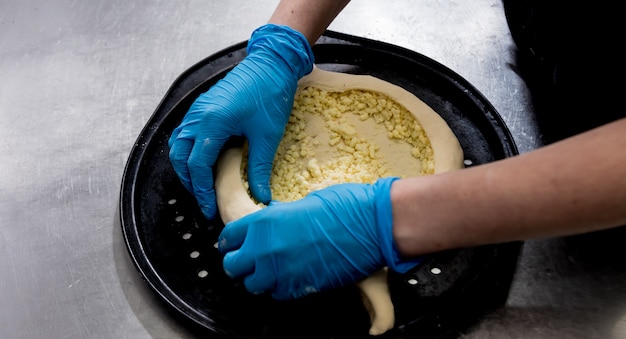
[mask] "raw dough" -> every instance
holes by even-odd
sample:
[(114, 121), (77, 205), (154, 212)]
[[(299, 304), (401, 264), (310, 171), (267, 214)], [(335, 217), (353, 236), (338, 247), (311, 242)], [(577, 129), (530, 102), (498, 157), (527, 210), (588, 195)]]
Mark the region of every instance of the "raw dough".
[(387, 267), (376, 272), (369, 277), (357, 283), (357, 285), (361, 291), (363, 296), (363, 302), (370, 316), (370, 324), (369, 335), (379, 335), (385, 333), (394, 326), (395, 318), (394, 306), (390, 297), (387, 281)]
[(217, 162), (215, 183), (215, 187), (218, 209), (224, 225), (261, 209), (262, 208), (252, 201), (246, 189), (243, 185), (241, 173), (241, 165), (243, 158), (243, 147), (231, 147), (224, 150)]

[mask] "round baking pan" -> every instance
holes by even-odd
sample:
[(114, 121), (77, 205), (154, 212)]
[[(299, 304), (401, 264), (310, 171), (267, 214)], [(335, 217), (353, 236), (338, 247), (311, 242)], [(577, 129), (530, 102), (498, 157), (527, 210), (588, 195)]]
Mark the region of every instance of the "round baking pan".
[[(210, 87), (245, 57), (245, 41), (206, 58), (183, 73), (173, 84), (138, 137), (126, 164), (121, 187), (120, 205), (122, 230), (129, 253), (140, 274), (150, 287), (181, 322), (209, 338), (356, 338), (368, 336), (369, 318), (354, 285), (292, 301), (276, 301), (265, 295), (250, 295), (240, 282), (226, 277), (222, 267), (222, 256), (214, 246), (223, 225), (219, 220), (209, 221), (204, 218), (195, 200), (179, 182), (169, 162), (167, 142), (171, 132), (180, 122), (196, 97)], [(418, 53), (392, 45), (340, 33), (327, 31), (313, 47), (317, 66), (322, 69), (357, 74), (369, 74), (400, 86), (413, 93), (430, 106), (444, 118), (458, 138), (464, 151), (466, 166), (474, 166), (516, 155), (518, 151), (506, 126), (492, 105), (468, 82), (446, 67)], [(390, 273), (389, 282), (396, 313), (396, 326), (382, 338), (433, 338), (454, 337), (474, 324), (482, 316), (505, 302), (516, 265), (521, 243), (516, 242), (450, 251), (430, 255), (416, 268), (404, 275)]]

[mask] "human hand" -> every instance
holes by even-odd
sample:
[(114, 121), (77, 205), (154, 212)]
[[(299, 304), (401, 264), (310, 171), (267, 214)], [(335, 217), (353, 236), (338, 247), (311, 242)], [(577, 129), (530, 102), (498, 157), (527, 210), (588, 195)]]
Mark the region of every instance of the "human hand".
[(271, 292), (275, 299), (299, 298), (308, 294), (342, 286), (363, 279), (386, 265), (398, 272), (405, 272), (420, 261), (416, 260), (402, 262), (397, 252), (392, 234), (392, 215), (390, 195), (391, 185), (396, 178), (379, 179), (375, 184), (339, 184), (311, 193), (301, 200), (285, 203), (273, 203), (261, 210), (226, 225), (219, 239), (219, 250), (226, 253), (223, 261), (224, 269), (232, 278), (243, 277), (246, 288), (253, 293)]
[(170, 159), (176, 173), (185, 187), (194, 194), (204, 215), (209, 219), (214, 217), (217, 211), (212, 168), (225, 142), (232, 136), (244, 136), (249, 140), (248, 179), (252, 195), (261, 202), (268, 203), (271, 199), (269, 183), (273, 160), (291, 111), (298, 80), (313, 69), (313, 54), (305, 37), (298, 32), (287, 27), (268, 24), (254, 31), (248, 44), (246, 58), (206, 92), (200, 95), (192, 105), (180, 124), (173, 132), (168, 142), (170, 149)]

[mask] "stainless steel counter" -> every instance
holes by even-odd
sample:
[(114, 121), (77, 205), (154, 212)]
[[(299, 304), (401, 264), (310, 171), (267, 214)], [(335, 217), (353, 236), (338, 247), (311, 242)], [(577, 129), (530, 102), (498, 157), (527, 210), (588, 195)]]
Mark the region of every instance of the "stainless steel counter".
[[(153, 1), (0, 0), (0, 338), (194, 338), (193, 334), (173, 318), (139, 276), (125, 249), (119, 222), (118, 199), (124, 164), (137, 136), (175, 78), (193, 64), (211, 54), (248, 38), (251, 31), (268, 19), (278, 1)], [(392, 43), (421, 53), (436, 60), (462, 75), (490, 100), (506, 121), (522, 153), (541, 146), (541, 132), (536, 123), (528, 89), (515, 70), (515, 47), (507, 28), (501, 0), (453, 1), (399, 0), (394, 1), (354, 0), (331, 26), (332, 30)], [(626, 253), (614, 233), (606, 232), (591, 235), (526, 242), (506, 306), (486, 318), (464, 336), (474, 338), (608, 338), (619, 326), (625, 332), (626, 302), (626, 266), (622, 259)]]

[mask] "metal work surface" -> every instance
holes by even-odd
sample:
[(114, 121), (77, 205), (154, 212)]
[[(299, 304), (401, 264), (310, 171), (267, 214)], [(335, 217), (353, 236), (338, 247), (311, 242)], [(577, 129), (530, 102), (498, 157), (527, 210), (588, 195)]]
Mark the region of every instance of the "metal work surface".
[[(135, 140), (174, 80), (193, 64), (218, 51), (247, 39), (254, 28), (266, 22), (278, 1), (140, 1), (0, 0), (0, 225), (0, 338), (197, 338), (196, 334), (175, 318), (140, 277), (123, 242), (118, 207), (123, 170)], [(501, 0), (457, 1), (394, 1), (354, 0), (339, 16), (329, 29), (409, 48), (442, 63), (469, 81), (493, 104), (511, 130), (521, 154), (541, 146), (543, 132), (537, 125), (529, 91), (517, 70), (514, 44), (508, 29)], [(462, 336), (469, 338), (608, 338), (626, 327), (626, 271), (623, 229), (586, 235), (525, 242), (507, 303)]]

